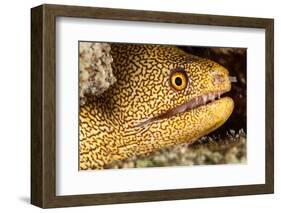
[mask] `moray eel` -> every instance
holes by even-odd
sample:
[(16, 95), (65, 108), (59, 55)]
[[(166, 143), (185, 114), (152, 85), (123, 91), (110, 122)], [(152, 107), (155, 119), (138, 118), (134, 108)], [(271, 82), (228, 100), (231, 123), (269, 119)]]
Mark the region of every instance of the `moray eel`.
[(174, 46), (154, 45), (111, 44), (111, 51), (113, 59), (112, 68), (118, 81), (100, 96), (91, 98), (86, 105), (80, 107), (80, 142), (79, 146), (80, 158), (80, 170), (93, 169), (103, 169), (115, 161), (124, 160), (136, 155), (148, 154), (161, 148), (181, 143), (191, 143), (221, 126), (230, 116), (234, 107), (234, 101), (228, 97), (219, 97), (230, 90), (231, 86), (227, 69), (212, 61), (189, 54)]

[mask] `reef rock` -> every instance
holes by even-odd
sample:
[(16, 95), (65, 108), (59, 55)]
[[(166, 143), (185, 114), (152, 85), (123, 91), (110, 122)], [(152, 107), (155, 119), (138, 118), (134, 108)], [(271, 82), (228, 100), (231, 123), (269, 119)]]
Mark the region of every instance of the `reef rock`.
[(79, 49), (79, 59), (80, 79), (79, 83), (80, 95), (80, 105), (84, 105), (87, 101), (87, 96), (95, 95), (96, 96), (102, 94), (106, 90), (113, 84), (117, 81), (113, 74), (111, 65), (113, 61), (113, 59), (110, 53), (110, 45), (107, 43), (83, 42), (80, 42)]

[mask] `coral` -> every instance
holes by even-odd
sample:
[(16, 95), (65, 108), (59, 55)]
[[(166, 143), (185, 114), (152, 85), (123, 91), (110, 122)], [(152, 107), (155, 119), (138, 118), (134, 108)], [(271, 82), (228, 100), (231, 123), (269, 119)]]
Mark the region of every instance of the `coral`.
[(113, 61), (113, 59), (110, 53), (110, 45), (107, 43), (82, 42), (81, 42), (79, 44), (79, 58), (80, 66), (79, 64), (80, 74), (79, 88), (80, 90), (80, 105), (84, 105), (87, 101), (87, 96), (92, 95), (100, 95), (113, 84), (117, 81), (113, 74), (111, 65)]

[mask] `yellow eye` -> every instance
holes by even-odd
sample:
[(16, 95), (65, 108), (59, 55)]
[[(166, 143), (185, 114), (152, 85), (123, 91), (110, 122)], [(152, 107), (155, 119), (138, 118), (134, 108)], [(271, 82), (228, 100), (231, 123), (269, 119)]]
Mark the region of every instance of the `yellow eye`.
[(171, 85), (175, 90), (180, 91), (184, 90), (187, 86), (188, 85), (188, 81), (187, 77), (186, 72), (181, 70), (179, 71), (180, 70), (176, 70), (171, 73), (170, 82)]

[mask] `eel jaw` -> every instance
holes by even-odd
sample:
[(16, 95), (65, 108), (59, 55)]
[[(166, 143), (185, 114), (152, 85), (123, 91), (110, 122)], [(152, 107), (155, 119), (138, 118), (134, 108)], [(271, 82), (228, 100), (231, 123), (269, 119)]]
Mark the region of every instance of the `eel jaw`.
[(147, 124), (164, 119), (167, 119), (176, 115), (180, 113), (186, 112), (193, 109), (197, 108), (201, 106), (206, 105), (220, 99), (222, 95), (229, 91), (223, 90), (225, 91), (219, 91), (207, 93), (196, 97), (187, 102), (168, 110), (167, 111), (156, 116), (148, 119), (136, 125), (135, 127), (141, 127)]

